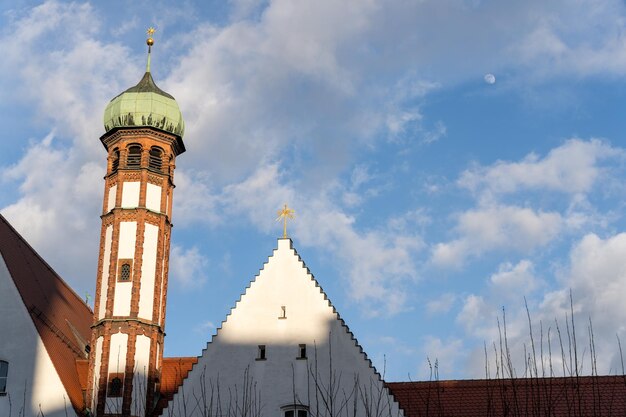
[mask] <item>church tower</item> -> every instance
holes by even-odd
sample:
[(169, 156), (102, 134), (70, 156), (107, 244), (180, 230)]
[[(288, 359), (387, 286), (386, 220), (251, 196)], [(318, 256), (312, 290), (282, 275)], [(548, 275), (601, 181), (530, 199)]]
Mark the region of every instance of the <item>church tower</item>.
[(154, 29), (148, 31), (148, 58), (146, 71), (140, 82), (111, 100), (104, 113), (104, 125), (106, 132), (100, 139), (108, 154), (105, 181), (102, 221), (89, 369), (89, 388), (87, 402), (94, 416), (145, 416), (150, 414), (158, 397), (163, 350), (171, 224), (175, 158), (186, 150), (182, 140), (185, 122), (174, 98), (157, 87), (150, 72), (150, 58)]

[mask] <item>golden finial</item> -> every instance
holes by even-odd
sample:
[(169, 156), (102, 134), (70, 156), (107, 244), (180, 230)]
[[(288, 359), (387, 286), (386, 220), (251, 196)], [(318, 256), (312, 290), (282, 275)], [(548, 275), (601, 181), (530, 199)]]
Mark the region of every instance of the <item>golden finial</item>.
[(293, 209), (289, 208), (287, 204), (285, 204), (284, 207), (277, 212), (278, 216), (279, 217), (275, 220), (278, 221), (283, 220), (283, 238), (287, 238), (287, 223), (288, 219), (293, 219), (295, 218), (294, 214), (295, 212)]
[(153, 27), (149, 27), (146, 32), (148, 36), (146, 42), (148, 46), (148, 54), (146, 68), (146, 72), (150, 72), (151, 54), (151, 47), (154, 43), (153, 34), (154, 34), (156, 29)]
[(153, 34), (154, 34), (156, 30), (154, 27), (149, 27), (146, 32), (148, 36), (148, 38), (146, 42), (148, 46), (152, 46), (154, 43)]

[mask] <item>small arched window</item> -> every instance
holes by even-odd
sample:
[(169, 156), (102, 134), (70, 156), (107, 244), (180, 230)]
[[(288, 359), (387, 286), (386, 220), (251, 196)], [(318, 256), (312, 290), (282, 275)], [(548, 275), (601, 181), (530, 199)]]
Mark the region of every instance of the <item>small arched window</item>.
[(139, 168), (141, 164), (141, 154), (142, 150), (140, 145), (132, 145), (128, 148), (127, 163), (127, 168)]
[(109, 374), (109, 383), (107, 393), (107, 397), (122, 397), (122, 392), (123, 384), (122, 382), (123, 374), (119, 373)]
[(7, 391), (8, 368), (8, 362), (6, 361), (0, 360), (0, 395), (5, 395)]
[(127, 282), (131, 280), (132, 276), (132, 259), (119, 259), (118, 274), (118, 281), (123, 282)]
[(149, 168), (156, 170), (161, 171), (162, 167), (162, 150), (156, 147), (154, 147), (150, 150), (149, 155)]
[(285, 417), (309, 417), (308, 408), (305, 406), (299, 405), (295, 405), (297, 406), (290, 406), (282, 407), (282, 416)]

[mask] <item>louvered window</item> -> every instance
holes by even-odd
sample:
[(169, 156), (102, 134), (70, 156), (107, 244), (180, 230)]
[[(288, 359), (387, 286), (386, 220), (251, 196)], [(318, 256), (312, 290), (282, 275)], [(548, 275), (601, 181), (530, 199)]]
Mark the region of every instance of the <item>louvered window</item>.
[(160, 149), (156, 148), (152, 148), (150, 151), (149, 156), (149, 168), (155, 170), (161, 171), (162, 167), (162, 152)]
[(120, 155), (119, 150), (115, 150), (113, 153), (112, 168), (111, 172), (114, 173), (118, 171), (119, 165), (119, 161)]
[(9, 362), (0, 360), (0, 395), (5, 395), (7, 391), (8, 368), (8, 363)]
[(126, 164), (128, 168), (139, 168), (141, 164), (141, 147), (136, 145), (135, 145), (128, 147), (127, 163), (128, 164)]

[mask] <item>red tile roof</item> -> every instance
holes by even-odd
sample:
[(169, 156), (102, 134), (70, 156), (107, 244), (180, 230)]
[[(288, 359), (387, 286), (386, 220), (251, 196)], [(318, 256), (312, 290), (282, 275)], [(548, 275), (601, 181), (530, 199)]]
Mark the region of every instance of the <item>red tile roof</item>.
[(404, 382), (387, 384), (407, 417), (498, 417), (503, 416), (514, 417), (518, 416), (575, 417), (626, 416), (626, 376), (586, 376), (582, 377), (528, 378), (481, 380), (458, 380), (423, 382)]
[(164, 358), (162, 365), (160, 390), (161, 396), (153, 413), (153, 416), (157, 416), (161, 415), (164, 409), (177, 391), (193, 366), (198, 361), (198, 357), (174, 357), (170, 358)]
[(93, 314), (91, 310), (76, 293), (72, 290), (0, 214), (0, 253), (28, 311), (57, 372), (68, 394), (71, 404), (78, 413), (84, 408), (84, 399), (76, 363), (76, 359), (86, 359), (85, 345), (90, 339)]

